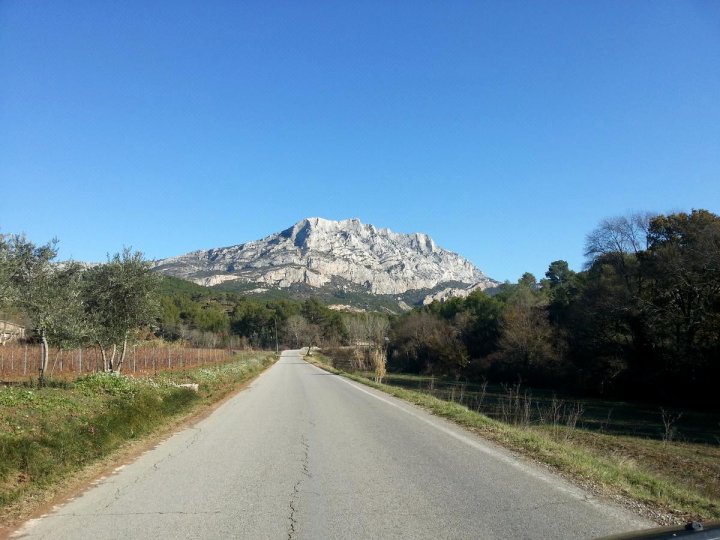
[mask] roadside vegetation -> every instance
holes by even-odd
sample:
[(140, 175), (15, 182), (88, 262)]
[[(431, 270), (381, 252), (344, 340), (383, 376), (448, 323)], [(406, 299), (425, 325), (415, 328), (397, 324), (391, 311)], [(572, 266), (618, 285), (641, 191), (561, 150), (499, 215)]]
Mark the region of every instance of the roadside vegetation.
[(72, 486), (76, 478), (90, 478), (99, 465), (112, 466), (133, 440), (140, 444), (153, 434), (171, 429), (193, 413), (204, 410), (267, 367), (276, 357), (275, 353), (252, 351), (250, 341), (239, 342), (239, 350), (231, 348), (224, 324), (230, 313), (220, 304), (187, 299), (186, 294), (197, 290), (192, 284), (168, 280), (155, 273), (143, 254), (126, 249), (108, 258), (105, 264), (91, 265), (56, 261), (57, 241), (38, 246), (21, 235), (0, 235), (0, 394), (0, 523), (9, 523), (24, 516)]
[(702, 209), (690, 212), (665, 215), (635, 214), (605, 220), (586, 237), (586, 269), (576, 273), (562, 260), (552, 261), (542, 280), (526, 272), (515, 284), (506, 283), (491, 294), (476, 290), (466, 298), (455, 298), (418, 309), (394, 320), (389, 336), (388, 371), (453, 377), (465, 381), (516, 384), (582, 396), (720, 411), (715, 395), (720, 367), (720, 217)]
[(594, 493), (614, 500), (662, 524), (678, 524), (692, 520), (720, 519), (720, 445), (679, 442), (660, 437), (655, 439), (588, 430), (581, 427), (571, 405), (564, 411), (549, 407), (540, 421), (528, 412), (535, 403), (511, 388), (506, 395), (506, 421), (494, 419), (460, 403), (437, 398), (425, 386), (415, 390), (377, 382), (360, 374), (353, 374), (331, 367), (332, 359), (317, 353), (307, 359), (326, 370), (346, 377), (422, 407), (432, 413), (450, 420), (494, 442), (547, 466)]
[(36, 246), (18, 235), (0, 236), (0, 317), (26, 326), (29, 338), (47, 344), (48, 356), (66, 348), (93, 347), (106, 357), (106, 370), (122, 369), (131, 347), (153, 338), (194, 348), (259, 349), (298, 347), (348, 348), (358, 370), (372, 369), (380, 381), (386, 372), (451, 377), (469, 383), (516, 384), (571, 395), (719, 412), (715, 386), (720, 374), (720, 217), (704, 210), (687, 213), (626, 215), (604, 220), (586, 236), (586, 266), (580, 271), (572, 270), (565, 260), (553, 260), (541, 280), (526, 272), (516, 283), (507, 282), (491, 291), (473, 291), (469, 296), (421, 306), (399, 316), (386, 313), (338, 313), (314, 298), (301, 301), (278, 298), (263, 300), (154, 274), (139, 254), (126, 250), (110, 258), (106, 264), (87, 268), (71, 263), (55, 264), (56, 244)]
[[(105, 264), (87, 267), (71, 262), (57, 263), (55, 241), (39, 246), (19, 235), (0, 235), (0, 329), (24, 328), (24, 339), (1, 331), (0, 380), (47, 383), (51, 393), (59, 374), (70, 380), (89, 371), (153, 375), (160, 370), (217, 361), (217, 356), (240, 350), (321, 347), (337, 367), (375, 385), (420, 404), (541, 461), (597, 489), (669, 511), (669, 517), (718, 517), (720, 402), (716, 398), (720, 370), (720, 217), (704, 209), (668, 214), (633, 214), (603, 220), (585, 239), (586, 267), (576, 272), (563, 260), (552, 261), (541, 280), (527, 272), (515, 283), (412, 309), (404, 314), (336, 312), (314, 297), (299, 301), (277, 297), (261, 299), (157, 275), (141, 254), (126, 250), (109, 258)], [(37, 363), (25, 360), (29, 349)], [(8, 334), (17, 344), (6, 344)]]
[[(178, 423), (194, 411), (201, 410), (224, 397), (267, 367), (277, 358), (273, 353), (227, 354), (224, 363), (183, 370), (160, 372), (151, 377), (132, 377), (102, 372), (90, 374), (73, 381), (52, 380), (41, 386), (29, 383), (0, 388), (0, 521), (9, 522), (45, 501), (56, 486), (84, 467), (108, 457), (129, 442), (139, 440), (155, 431)], [(182, 384), (197, 385), (197, 389), (180, 386)]]
[(18, 234), (0, 234), (0, 381), (37, 378), (42, 385), (47, 378), (99, 371), (133, 373), (213, 362), (226, 350), (278, 350), (280, 346), (311, 346), (323, 342), (342, 343), (346, 334), (340, 314), (313, 298), (302, 302), (289, 300), (260, 301), (237, 294), (215, 290), (156, 273), (141, 253), (126, 249), (112, 256), (104, 264), (86, 265), (70, 261), (57, 261), (57, 239), (40, 245)]
[[(720, 365), (720, 217), (704, 210), (666, 215), (634, 214), (605, 220), (586, 236), (586, 269), (576, 273), (562, 259), (551, 262), (543, 280), (526, 273), (515, 283), (506, 283), (491, 292), (475, 291), (467, 297), (437, 302), (392, 319), (387, 339), (385, 390), (452, 419), (508, 447), (547, 464), (599, 492), (645, 504), (658, 521), (669, 522), (692, 518), (720, 519), (720, 403), (715, 397)], [(378, 383), (378, 371), (358, 360), (354, 351), (370, 342), (325, 350), (338, 368)]]

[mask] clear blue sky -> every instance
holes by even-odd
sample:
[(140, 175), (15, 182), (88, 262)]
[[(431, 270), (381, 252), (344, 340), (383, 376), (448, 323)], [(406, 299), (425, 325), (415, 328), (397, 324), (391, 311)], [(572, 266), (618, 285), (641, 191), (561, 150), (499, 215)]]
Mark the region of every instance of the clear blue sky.
[(401, 232), (427, 232), (442, 246), (462, 254), (495, 279), (515, 281), (525, 270), (541, 276), (550, 261), (561, 258), (580, 269), (585, 235), (603, 218), (638, 210), (667, 211), (703, 208), (720, 214), (720, 1), (566, 1), (531, 2), (361, 1), (71, 1), (1, 0), (0, 13), (0, 233), (24, 232), (36, 243), (59, 237), (62, 258), (97, 261), (127, 245), (156, 258), (256, 239), (288, 227), (303, 217), (354, 218)]

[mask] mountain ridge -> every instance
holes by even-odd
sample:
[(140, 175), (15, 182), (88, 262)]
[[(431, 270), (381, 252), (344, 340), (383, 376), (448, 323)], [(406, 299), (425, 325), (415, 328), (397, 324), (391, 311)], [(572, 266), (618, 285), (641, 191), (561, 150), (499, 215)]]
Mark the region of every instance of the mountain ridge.
[(336, 221), (313, 217), (302, 219), (289, 228), (261, 239), (230, 246), (195, 251), (182, 255), (155, 261), (154, 265), (157, 271), (208, 286), (237, 285), (245, 289), (250, 285), (256, 285), (255, 289), (246, 292), (261, 292), (267, 288), (288, 289), (295, 286), (342, 291), (363, 292), (372, 295), (402, 295), (410, 291), (442, 289), (445, 283), (456, 289), (477, 288), (483, 289), (496, 286), (498, 282), (489, 278), (470, 262), (458, 254), (439, 247), (430, 236), (424, 233), (404, 234), (366, 224), (355, 218)]

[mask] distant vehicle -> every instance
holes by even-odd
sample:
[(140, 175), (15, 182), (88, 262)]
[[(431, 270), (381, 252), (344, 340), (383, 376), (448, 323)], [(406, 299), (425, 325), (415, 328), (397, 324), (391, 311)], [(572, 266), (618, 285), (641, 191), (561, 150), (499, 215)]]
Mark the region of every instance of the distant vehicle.
[(619, 534), (605, 537), (598, 540), (662, 540), (678, 538), (682, 538), (696, 540), (720, 540), (720, 521), (715, 521), (706, 523), (695, 522), (689, 523), (684, 526), (655, 528), (651, 529)]

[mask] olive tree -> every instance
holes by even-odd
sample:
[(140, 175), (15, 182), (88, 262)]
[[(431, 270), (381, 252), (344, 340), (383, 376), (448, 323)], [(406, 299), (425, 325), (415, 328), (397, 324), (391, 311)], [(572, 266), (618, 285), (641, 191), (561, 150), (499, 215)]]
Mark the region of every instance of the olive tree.
[(52, 262), (57, 254), (57, 240), (38, 247), (23, 236), (13, 235), (5, 242), (3, 258), (3, 273), (10, 277), (2, 286), (12, 293), (12, 302), (26, 314), (31, 328), (41, 341), (41, 357), (39, 369), (39, 378), (42, 383), (47, 369), (50, 344), (60, 347), (72, 346), (82, 337), (83, 319), (80, 283), (81, 267), (73, 262), (59, 264)]
[(149, 262), (145, 260), (142, 253), (125, 248), (122, 252), (114, 255), (107, 263), (93, 267), (87, 271), (83, 281), (84, 287), (85, 309), (89, 338), (100, 349), (105, 371), (116, 372), (120, 370), (125, 358), (128, 342), (134, 330), (153, 323), (158, 311), (156, 292), (160, 277), (152, 271)]

